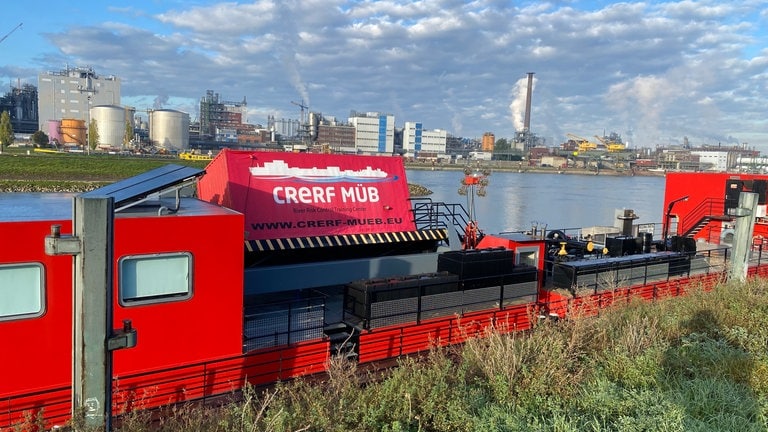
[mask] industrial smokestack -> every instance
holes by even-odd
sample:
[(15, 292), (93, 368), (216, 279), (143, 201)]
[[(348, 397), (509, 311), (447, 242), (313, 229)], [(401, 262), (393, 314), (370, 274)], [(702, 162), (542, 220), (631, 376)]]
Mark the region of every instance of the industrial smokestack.
[(533, 77), (534, 73), (532, 72), (527, 73), (528, 78), (527, 85), (527, 91), (525, 112), (524, 123), (524, 131), (529, 133), (530, 129), (531, 102), (532, 96)]

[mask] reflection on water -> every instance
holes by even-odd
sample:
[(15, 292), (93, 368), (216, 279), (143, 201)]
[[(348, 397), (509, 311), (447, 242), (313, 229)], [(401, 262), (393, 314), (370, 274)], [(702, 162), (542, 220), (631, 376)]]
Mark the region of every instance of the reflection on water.
[[(532, 173), (495, 172), (490, 177), (486, 196), (475, 198), (476, 215), (481, 229), (488, 233), (525, 230), (530, 228), (533, 222), (552, 228), (572, 228), (601, 225), (614, 225), (615, 209), (633, 209), (639, 217), (634, 223), (657, 223), (663, 220), (663, 198), (665, 181), (663, 177), (625, 177)], [(433, 201), (467, 204), (467, 197), (458, 194), (463, 173), (459, 171), (437, 171), (407, 170), (408, 182), (423, 185), (434, 192), (430, 197)]]
[[(487, 233), (528, 230), (535, 221), (539, 226), (546, 225), (550, 229), (605, 225), (614, 225), (614, 214), (616, 209), (633, 209), (639, 217), (634, 223), (657, 223), (663, 220), (664, 177), (625, 177), (505, 172), (494, 172), (489, 178), (490, 183), (485, 197), (475, 197), (476, 213), (480, 228)], [(38, 194), (10, 193), (0, 195), (0, 219), (13, 220), (60, 219), (71, 219), (71, 205), (73, 194)], [(464, 174), (460, 171), (407, 170), (408, 182), (423, 185), (434, 192), (427, 198), (448, 203), (459, 203), (467, 207), (467, 197), (457, 194)], [(63, 201), (70, 204), (64, 206), (54, 205)], [(30, 199), (33, 195), (44, 199)]]
[(72, 218), (72, 208), (73, 199), (76, 194), (72, 193), (0, 193), (0, 220), (11, 221), (56, 220), (64, 220)]

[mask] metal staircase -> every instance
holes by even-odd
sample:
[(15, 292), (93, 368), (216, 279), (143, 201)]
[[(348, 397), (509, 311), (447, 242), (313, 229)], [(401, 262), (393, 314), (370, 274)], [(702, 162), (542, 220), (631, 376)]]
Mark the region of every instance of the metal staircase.
[(714, 199), (710, 198), (703, 201), (694, 208), (683, 220), (684, 223), (680, 226), (680, 230), (682, 237), (688, 237), (692, 238), (708, 226), (713, 221), (717, 221), (721, 222), (734, 220), (732, 216), (726, 214), (725, 204), (725, 200), (721, 199)]
[(436, 202), (428, 198), (411, 198), (414, 221), (418, 229), (439, 229), (454, 230), (455, 233), (462, 242), (465, 234), (465, 229), (470, 220), (469, 212), (460, 204), (450, 204), (442, 202)]

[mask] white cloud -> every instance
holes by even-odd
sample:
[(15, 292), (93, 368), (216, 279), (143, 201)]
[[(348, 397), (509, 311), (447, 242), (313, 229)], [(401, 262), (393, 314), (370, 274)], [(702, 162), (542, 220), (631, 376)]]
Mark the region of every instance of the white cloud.
[(511, 137), (522, 125), (520, 86), (529, 71), (536, 72), (531, 131), (559, 142), (568, 132), (583, 136), (632, 130), (635, 144), (651, 146), (688, 137), (696, 145), (722, 139), (743, 140), (767, 149), (764, 100), (768, 100), (766, 33), (766, 0), (735, 2), (697, 1), (627, 2), (584, 8), (581, 2), (537, 2), (515, 5), (507, 1), (405, 0), (289, 0), (259, 0), (251, 2), (194, 2), (203, 6), (175, 3), (172, 9), (161, 10), (162, 4), (137, 2), (129, 8), (104, 7), (107, 18), (99, 22), (66, 26), (45, 28), (49, 49), (36, 55), (37, 69), (27, 66), (0, 66), (0, 77), (36, 76), (39, 71), (60, 69), (65, 65), (91, 65), (99, 72), (122, 77), (124, 98), (151, 102), (161, 94), (189, 108), (211, 88), (228, 100), (248, 99), (250, 121), (265, 124), (267, 115), (299, 117), (297, 108), (289, 102), (304, 100), (312, 109), (344, 119), (350, 110), (393, 112), (399, 126), (405, 121), (421, 121), (426, 127), (477, 138), (488, 130), (498, 137)]

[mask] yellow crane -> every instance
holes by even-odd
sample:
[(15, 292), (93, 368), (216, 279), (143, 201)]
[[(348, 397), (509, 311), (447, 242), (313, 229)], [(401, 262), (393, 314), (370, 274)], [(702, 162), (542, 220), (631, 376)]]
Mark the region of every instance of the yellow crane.
[(578, 151), (581, 152), (585, 151), (594, 150), (597, 148), (597, 144), (594, 143), (585, 138), (569, 133), (565, 135), (570, 139), (578, 143)]
[(610, 152), (619, 152), (624, 150), (625, 146), (623, 143), (611, 140), (604, 137), (600, 137), (596, 135), (595, 136), (598, 140), (605, 145), (607, 150)]

